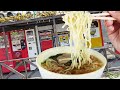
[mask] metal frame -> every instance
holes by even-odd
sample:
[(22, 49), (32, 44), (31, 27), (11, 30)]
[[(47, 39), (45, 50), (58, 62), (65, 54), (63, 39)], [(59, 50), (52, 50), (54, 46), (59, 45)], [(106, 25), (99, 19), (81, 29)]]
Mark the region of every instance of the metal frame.
[(2, 65), (0, 65), (0, 79), (3, 79), (2, 67)]
[[(12, 75), (15, 73), (11, 72), (5, 77), (7, 79)], [(23, 62), (20, 62), (14, 69), (16, 70)]]

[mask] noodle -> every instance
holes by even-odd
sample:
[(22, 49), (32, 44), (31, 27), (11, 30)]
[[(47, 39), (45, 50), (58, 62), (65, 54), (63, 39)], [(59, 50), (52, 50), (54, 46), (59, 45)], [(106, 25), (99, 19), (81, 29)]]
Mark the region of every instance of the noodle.
[[(70, 12), (66, 12), (64, 16), (63, 15), (63, 20), (65, 23), (66, 24), (62, 27), (68, 26), (67, 30), (71, 31), (70, 32), (70, 47), (72, 48), (71, 55), (72, 60), (71, 69), (76, 68), (80, 69), (81, 65), (83, 65), (89, 62), (90, 64), (91, 62), (89, 49), (91, 48), (91, 39), (90, 30), (92, 21), (91, 16), (91, 14), (89, 12), (85, 11), (72, 11)], [(74, 43), (74, 45), (71, 44)]]

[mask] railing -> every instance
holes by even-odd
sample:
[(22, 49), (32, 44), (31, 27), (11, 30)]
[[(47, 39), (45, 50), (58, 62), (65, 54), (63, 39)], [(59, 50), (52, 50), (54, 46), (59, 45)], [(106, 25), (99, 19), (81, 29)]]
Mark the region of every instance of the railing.
[[(0, 78), (3, 79), (8, 79), (13, 73), (20, 77), (24, 79), (28, 79), (29, 78), (34, 74), (36, 70), (38, 70), (37, 66), (29, 60), (32, 59), (36, 59), (36, 57), (32, 58), (22, 58), (18, 59), (8, 60), (0, 61)], [(26, 66), (27, 62), (28, 63), (34, 66), (35, 67), (37, 68), (32, 72), (30, 72), (32, 73), (28, 75), (28, 74)], [(20, 62), (19, 63), (19, 64), (15, 66), (15, 68), (10, 67), (9, 65), (5, 64), (5, 62), (13, 62), (14, 61), (22, 61)], [(3, 77), (2, 66), (3, 66), (9, 70), (12, 71), (5, 77)], [(21, 65), (23, 64), (25, 68), (25, 75), (17, 71), (17, 68)]]

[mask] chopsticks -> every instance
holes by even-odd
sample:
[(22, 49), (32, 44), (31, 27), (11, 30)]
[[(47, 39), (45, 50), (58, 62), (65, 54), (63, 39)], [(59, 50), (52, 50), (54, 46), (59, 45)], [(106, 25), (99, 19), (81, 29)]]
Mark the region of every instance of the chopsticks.
[[(97, 14), (90, 14), (94, 17), (92, 18), (94, 19), (107, 20), (117, 20), (114, 18), (109, 16), (111, 15), (108, 13), (99, 13)], [(105, 17), (108, 16), (110, 17)]]

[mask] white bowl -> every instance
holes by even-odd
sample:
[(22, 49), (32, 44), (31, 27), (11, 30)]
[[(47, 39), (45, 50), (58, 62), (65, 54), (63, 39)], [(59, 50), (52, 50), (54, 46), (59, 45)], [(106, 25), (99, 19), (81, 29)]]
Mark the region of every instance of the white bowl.
[(107, 61), (105, 57), (100, 53), (96, 51), (91, 49), (90, 51), (92, 53), (90, 54), (96, 57), (103, 62), (103, 65), (100, 69), (93, 72), (84, 74), (72, 75), (68, 75), (56, 73), (52, 72), (47, 70), (42, 67), (41, 66), (41, 62), (45, 61), (45, 60), (51, 56), (52, 56), (62, 53), (70, 53), (71, 49), (69, 46), (64, 46), (66, 47), (57, 47), (49, 49), (48, 49), (44, 51), (39, 55), (38, 56), (36, 60), (36, 65), (37, 65), (40, 72), (42, 78), (45, 79), (97, 79), (101, 78), (102, 75), (104, 70), (107, 63)]

